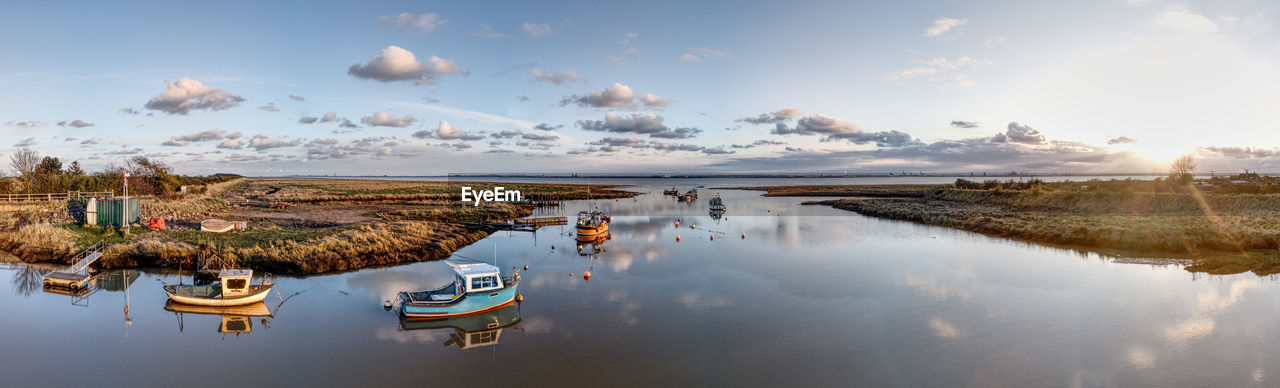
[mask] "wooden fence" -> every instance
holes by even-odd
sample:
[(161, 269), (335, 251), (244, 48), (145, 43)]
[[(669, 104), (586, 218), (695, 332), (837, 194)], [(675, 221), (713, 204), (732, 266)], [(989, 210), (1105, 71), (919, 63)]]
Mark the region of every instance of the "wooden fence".
[(18, 194), (0, 194), (0, 202), (16, 202), (39, 201), (62, 201), (74, 199), (91, 198), (99, 198), (110, 197), (114, 195), (113, 191), (103, 192), (90, 192), (71, 191), (63, 193), (40, 193)]

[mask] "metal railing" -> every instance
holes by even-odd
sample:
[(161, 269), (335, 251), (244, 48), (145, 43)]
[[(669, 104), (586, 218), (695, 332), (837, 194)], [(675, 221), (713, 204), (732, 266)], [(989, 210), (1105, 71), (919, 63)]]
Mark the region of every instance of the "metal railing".
[(38, 193), (16, 194), (0, 194), (0, 202), (21, 202), (44, 201), (62, 201), (74, 199), (91, 198), (101, 198), (110, 197), (114, 195), (113, 191), (101, 192), (91, 192), (70, 191), (63, 193)]

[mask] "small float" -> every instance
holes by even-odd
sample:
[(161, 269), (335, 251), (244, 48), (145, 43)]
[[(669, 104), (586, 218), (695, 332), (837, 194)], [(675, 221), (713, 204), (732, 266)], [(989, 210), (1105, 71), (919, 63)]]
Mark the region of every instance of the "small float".
[(442, 287), (431, 290), (402, 292), (398, 294), (401, 304), (400, 312), (405, 319), (433, 319), (454, 317), (491, 311), (513, 303), (518, 292), (520, 277), (515, 271), (508, 277), (501, 276), (500, 271), (496, 266), (485, 263), (469, 263), (461, 264), (445, 261), (453, 269), (455, 276), (454, 281)]
[(609, 233), (609, 224), (612, 220), (611, 216), (597, 209), (592, 211), (582, 211), (578, 214), (576, 224), (576, 231), (579, 236), (595, 236)]
[(251, 284), (253, 271), (246, 269), (222, 269), (218, 275), (219, 282), (208, 285), (165, 285), (164, 289), (171, 301), (184, 304), (204, 306), (239, 306), (262, 302), (274, 286), (267, 280), (257, 285)]

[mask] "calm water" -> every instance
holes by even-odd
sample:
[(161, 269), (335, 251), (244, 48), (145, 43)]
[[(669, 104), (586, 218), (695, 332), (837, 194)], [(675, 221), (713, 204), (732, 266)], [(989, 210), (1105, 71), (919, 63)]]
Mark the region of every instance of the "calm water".
[[(1168, 385), (1219, 386), (1280, 386), (1280, 288), (1273, 279), (1250, 275), (1196, 276), (1177, 267), (1118, 263), (1093, 255), (901, 222), (880, 220), (819, 206), (798, 206), (803, 198), (763, 198), (758, 192), (721, 191), (730, 209), (724, 220), (708, 218), (705, 196), (690, 207), (652, 193), (632, 200), (598, 202), (616, 213), (612, 240), (578, 250), (568, 227), (548, 227), (536, 233), (498, 233), (457, 253), (491, 260), (496, 246), (500, 268), (529, 266), (521, 286), (526, 301), (511, 310), (431, 327), (406, 327), (380, 304), (398, 291), (430, 287), (449, 281), (449, 269), (439, 261), (277, 281), (281, 296), (269, 296), (266, 306), (275, 316), (251, 318), (247, 333), (222, 332), (223, 316), (167, 311), (161, 284), (178, 282), (178, 274), (161, 271), (112, 272), (100, 279), (100, 289), (84, 298), (43, 292), (38, 285), (40, 269), (0, 263), (0, 280), (11, 279), (10, 287), (0, 287), (1, 377), (8, 386), (122, 385), (496, 385), (796, 385), (813, 383), (886, 386), (1101, 386)], [(669, 181), (635, 188), (657, 193)], [(244, 326), (244, 318), (228, 318), (227, 327)], [(575, 212), (588, 204), (579, 201), (565, 210)]]

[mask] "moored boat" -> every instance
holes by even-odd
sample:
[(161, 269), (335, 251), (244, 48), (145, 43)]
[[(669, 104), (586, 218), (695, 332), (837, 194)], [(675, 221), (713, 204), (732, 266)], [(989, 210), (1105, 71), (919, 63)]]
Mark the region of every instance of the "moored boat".
[(726, 206), (720, 196), (717, 194), (715, 197), (709, 200), (709, 209), (714, 212), (723, 212), (727, 210)]
[(253, 271), (248, 269), (222, 269), (219, 273), (217, 283), (206, 285), (165, 285), (164, 289), (170, 300), (179, 303), (203, 306), (238, 306), (262, 302), (274, 286), (271, 282), (265, 280), (259, 285), (251, 284)]
[(518, 293), (520, 277), (514, 270), (511, 276), (501, 276), (500, 270), (496, 266), (485, 263), (472, 263), (460, 264), (445, 262), (455, 271), (454, 281), (439, 288), (429, 290), (400, 292), (398, 296), (400, 300), (400, 312), (405, 319), (433, 319), (454, 317), (491, 311), (513, 303)]
[(582, 211), (578, 214), (575, 228), (579, 236), (593, 236), (607, 234), (609, 230), (609, 224), (612, 220), (611, 216), (597, 209), (593, 211)]
[(680, 194), (679, 189), (673, 186), (670, 190), (664, 190), (662, 194), (667, 195), (676, 196)]

